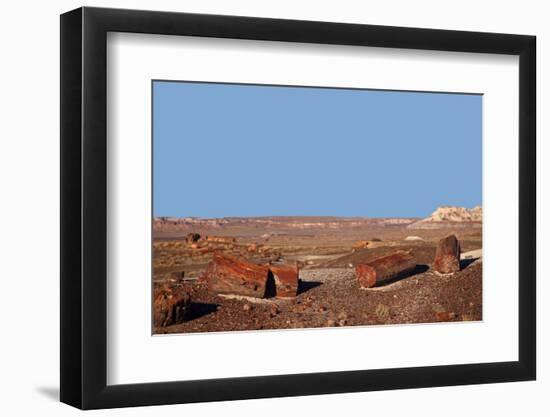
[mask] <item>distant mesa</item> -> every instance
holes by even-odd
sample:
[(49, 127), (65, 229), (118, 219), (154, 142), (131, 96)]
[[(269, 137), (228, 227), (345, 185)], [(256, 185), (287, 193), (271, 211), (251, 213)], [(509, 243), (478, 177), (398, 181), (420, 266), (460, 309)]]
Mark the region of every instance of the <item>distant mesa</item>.
[(197, 230), (207, 233), (218, 234), (228, 227), (249, 227), (272, 231), (261, 235), (262, 239), (268, 239), (272, 236), (281, 235), (298, 231), (324, 231), (348, 229), (353, 230), (360, 227), (407, 227), (411, 229), (431, 229), (444, 227), (481, 226), (482, 214), (482, 207), (475, 207), (470, 209), (462, 207), (441, 206), (425, 219), (411, 218), (390, 218), (346, 217), (314, 216), (298, 216), (244, 217), (207, 218), (191, 217), (156, 217), (153, 222), (153, 228), (155, 232), (170, 232), (189, 233), (188, 240), (198, 239), (195, 235)]
[(477, 226), (481, 227), (482, 217), (482, 206), (477, 206), (470, 209), (468, 208), (452, 206), (441, 206), (428, 217), (413, 223), (408, 226), (408, 228), (415, 229), (430, 229), (444, 227)]

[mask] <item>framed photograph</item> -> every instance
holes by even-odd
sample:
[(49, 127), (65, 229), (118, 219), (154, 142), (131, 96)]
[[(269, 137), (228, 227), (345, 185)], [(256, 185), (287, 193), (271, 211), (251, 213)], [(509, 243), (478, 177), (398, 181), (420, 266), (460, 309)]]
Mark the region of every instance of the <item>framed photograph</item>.
[(536, 374), (535, 36), (224, 16), (93, 8), (82, 8), (61, 15), (61, 402), (87, 409), (533, 380)]

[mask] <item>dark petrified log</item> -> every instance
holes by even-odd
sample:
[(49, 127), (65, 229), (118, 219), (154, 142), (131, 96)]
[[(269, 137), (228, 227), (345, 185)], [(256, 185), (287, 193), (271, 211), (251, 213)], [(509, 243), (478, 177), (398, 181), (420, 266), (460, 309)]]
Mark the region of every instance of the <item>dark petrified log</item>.
[(448, 274), (460, 271), (460, 244), (455, 235), (450, 235), (440, 240), (437, 247), (433, 266), (436, 271), (443, 274)]
[(292, 298), (297, 296), (298, 288), (299, 279), (298, 281), (299, 271), (297, 265), (271, 265), (270, 268), (274, 278), (276, 294), (276, 298)]
[(154, 293), (153, 316), (154, 325), (157, 327), (164, 327), (183, 322), (190, 311), (191, 303), (191, 297), (190, 290), (182, 286), (170, 287), (166, 285), (161, 286), (157, 286)]
[(170, 280), (174, 281), (175, 282), (179, 282), (183, 281), (185, 274), (185, 272), (183, 271), (174, 271), (170, 273)]
[(201, 239), (201, 235), (197, 233), (189, 233), (186, 237), (186, 238), (187, 243), (193, 243), (197, 242)]
[(361, 263), (356, 266), (356, 277), (361, 288), (370, 288), (380, 282), (394, 279), (406, 276), (416, 268), (416, 263), (414, 258), (408, 251), (398, 251), (393, 254), (376, 259), (367, 263)]
[(229, 294), (261, 298), (265, 297), (269, 271), (268, 267), (251, 263), (241, 258), (215, 253), (212, 261), (208, 266), (204, 274), (203, 278), (208, 284), (209, 290), (220, 294)]

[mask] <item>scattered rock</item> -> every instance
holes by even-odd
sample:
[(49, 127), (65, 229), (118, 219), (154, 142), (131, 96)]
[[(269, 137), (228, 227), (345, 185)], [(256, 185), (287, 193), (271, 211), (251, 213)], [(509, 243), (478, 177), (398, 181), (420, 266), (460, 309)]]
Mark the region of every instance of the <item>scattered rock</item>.
[(244, 311), (248, 311), (252, 310), (252, 306), (250, 304), (246, 303), (243, 305), (243, 309)]
[(440, 312), (436, 312), (435, 316), (437, 321), (449, 321), (453, 320), (457, 318), (457, 316), (454, 312), (438, 311)]
[(381, 320), (385, 320), (389, 315), (389, 307), (385, 305), (380, 303), (381, 304), (378, 304), (376, 309), (375, 312), (376, 316)]
[(275, 304), (273, 304), (270, 309), (270, 316), (273, 317), (277, 316), (280, 312), (279, 307)]

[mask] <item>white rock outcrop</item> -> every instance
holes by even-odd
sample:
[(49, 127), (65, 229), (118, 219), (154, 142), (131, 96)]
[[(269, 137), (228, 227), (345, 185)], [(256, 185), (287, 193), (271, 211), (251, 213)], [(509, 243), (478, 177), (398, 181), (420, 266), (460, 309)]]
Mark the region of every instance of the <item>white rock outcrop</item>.
[(470, 209), (469, 208), (450, 206), (443, 206), (438, 208), (428, 217), (418, 221), (408, 226), (410, 228), (432, 228), (464, 224), (481, 223), (482, 219), (482, 207), (478, 206)]

